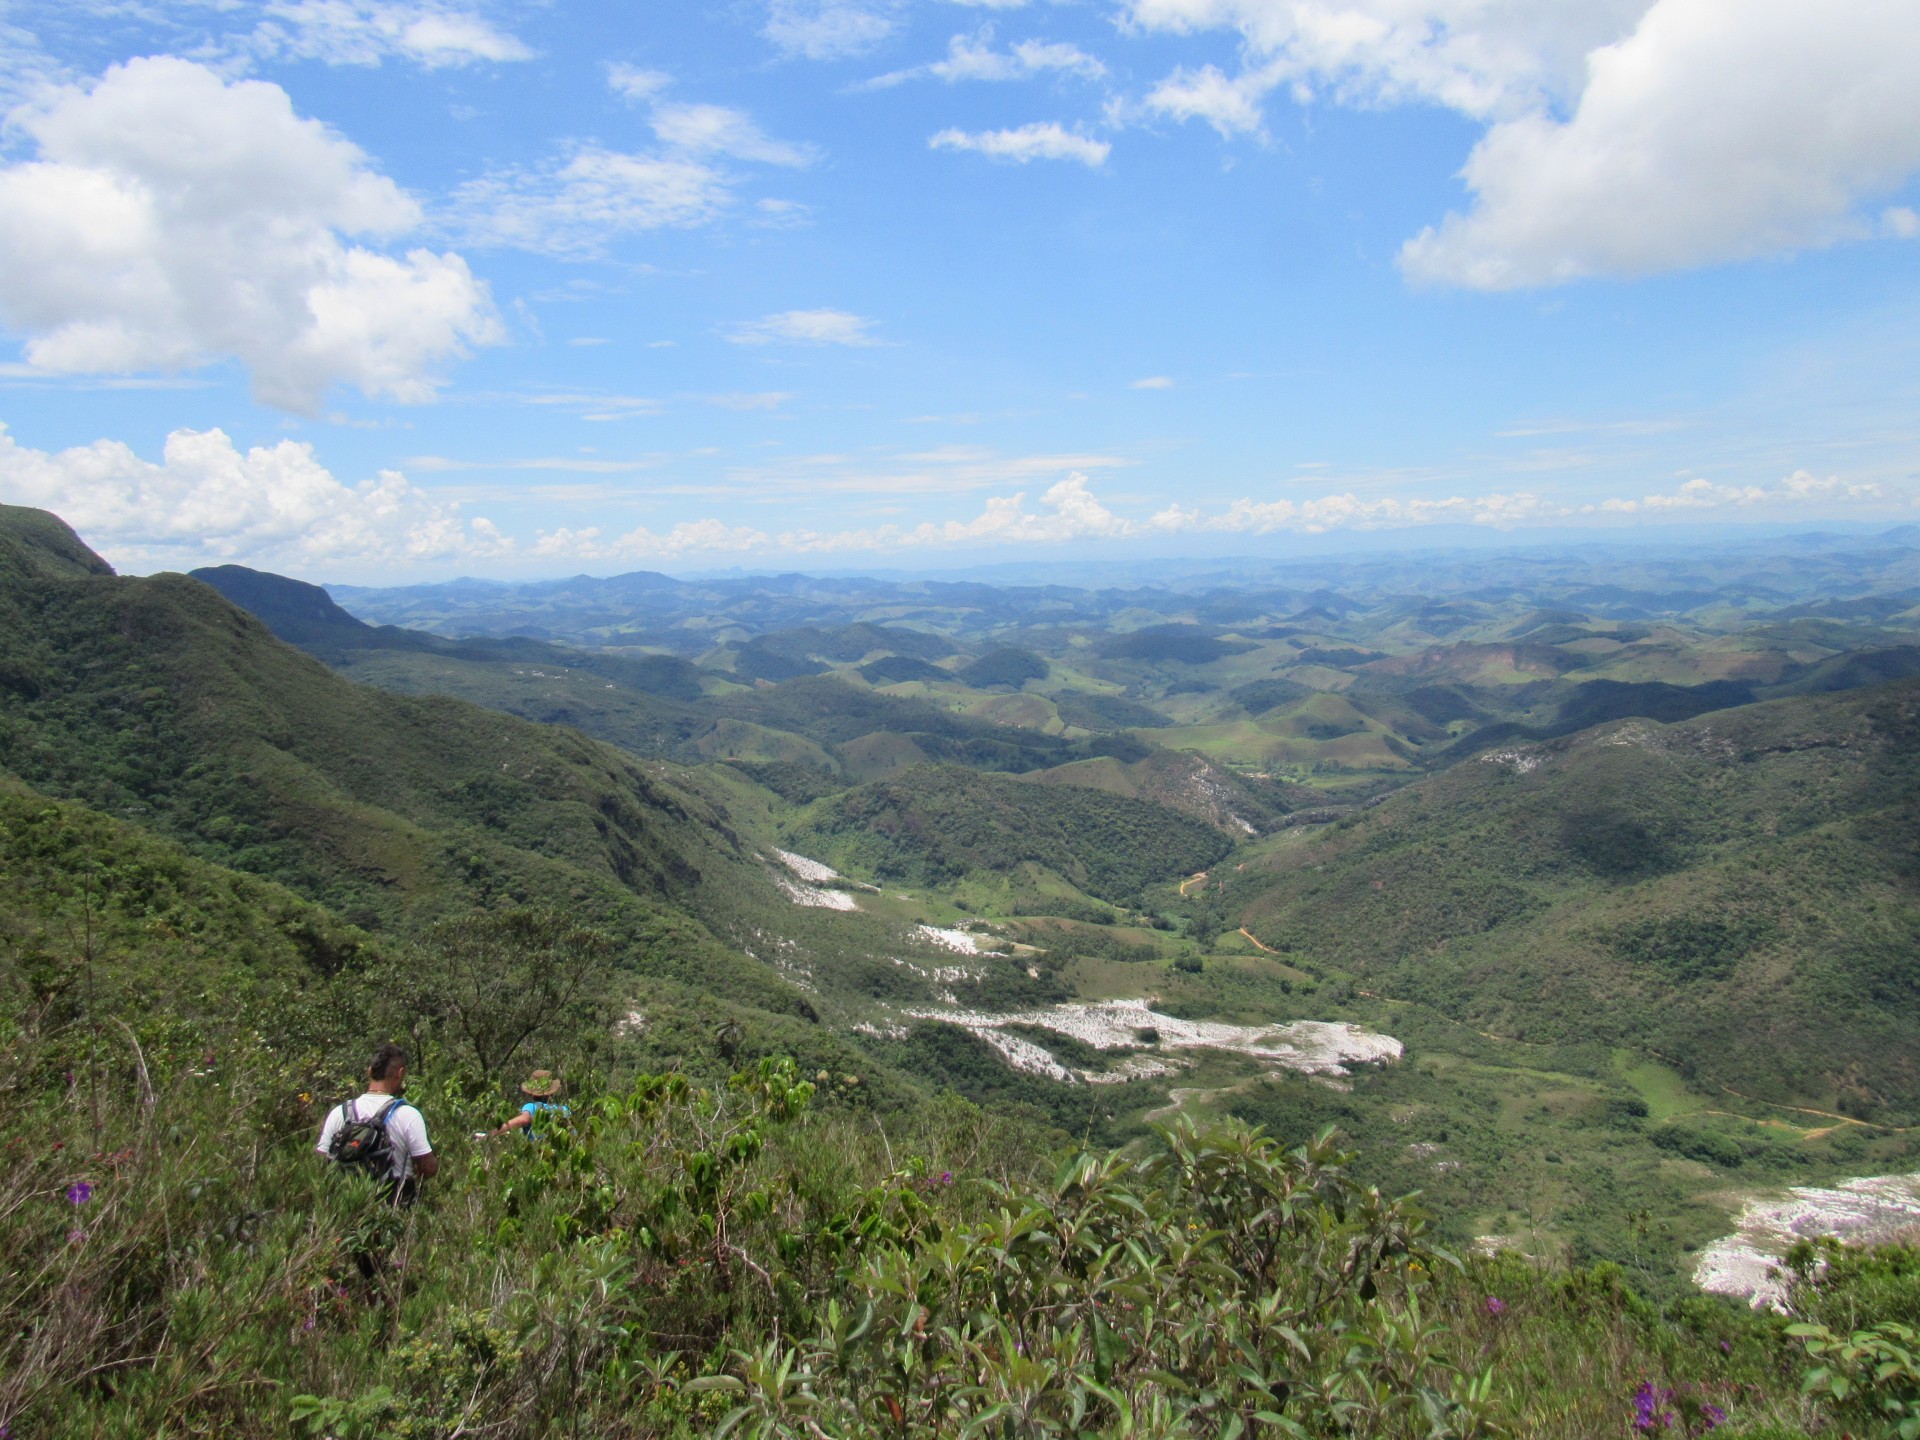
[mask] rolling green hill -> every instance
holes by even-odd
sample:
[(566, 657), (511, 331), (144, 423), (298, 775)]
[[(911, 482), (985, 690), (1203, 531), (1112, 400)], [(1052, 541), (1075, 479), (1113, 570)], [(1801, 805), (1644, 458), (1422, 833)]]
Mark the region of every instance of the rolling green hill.
[(1074, 785), (1043, 785), (951, 766), (914, 768), (819, 803), (798, 838), (851, 869), (888, 880), (925, 885), (956, 881), (975, 871), (1008, 872), (1028, 863), (1050, 870), (1089, 893), (1110, 900), (1131, 899), (1146, 885), (1202, 869), (1225, 854), (1232, 843), (1210, 824), (1150, 802)]
[(1537, 1044), (1595, 1040), (1657, 1054), (1700, 1087), (1908, 1124), (1920, 1109), (1920, 684), (1908, 680), (1873, 690), (1770, 702), (1666, 726), (1641, 719), (1612, 723), (1561, 739), (1496, 748), (1323, 831), (1280, 841), (1227, 883), (1227, 907), (1261, 942), (1296, 962), (1333, 964), (1383, 995), (1422, 1001), (1485, 1031)]

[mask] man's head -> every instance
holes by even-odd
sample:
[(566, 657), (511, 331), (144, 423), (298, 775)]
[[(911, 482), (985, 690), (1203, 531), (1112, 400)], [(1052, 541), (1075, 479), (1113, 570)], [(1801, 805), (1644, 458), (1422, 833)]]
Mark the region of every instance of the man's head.
[(393, 1095), (404, 1093), (408, 1059), (407, 1052), (397, 1044), (388, 1042), (380, 1045), (373, 1054), (368, 1067), (370, 1089)]

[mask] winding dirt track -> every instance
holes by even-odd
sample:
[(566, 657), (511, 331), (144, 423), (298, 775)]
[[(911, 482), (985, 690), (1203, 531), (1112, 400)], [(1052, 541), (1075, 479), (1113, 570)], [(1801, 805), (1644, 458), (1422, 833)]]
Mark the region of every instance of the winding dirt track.
[(1208, 877), (1208, 872), (1201, 871), (1181, 882), (1178, 888), (1179, 895), (1184, 898), (1188, 895), (1190, 886), (1204, 882)]
[(1279, 955), (1283, 952), (1267, 945), (1261, 941), (1245, 927), (1241, 927), (1238, 932), (1262, 952), (1273, 955)]

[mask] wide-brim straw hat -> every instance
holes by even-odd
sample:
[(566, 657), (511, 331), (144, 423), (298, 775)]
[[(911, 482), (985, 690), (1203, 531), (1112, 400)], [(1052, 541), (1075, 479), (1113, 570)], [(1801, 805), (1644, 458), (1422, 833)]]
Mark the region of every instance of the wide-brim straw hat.
[(535, 1070), (530, 1077), (520, 1085), (522, 1093), (532, 1098), (540, 1099), (549, 1098), (561, 1089), (562, 1082), (549, 1070)]

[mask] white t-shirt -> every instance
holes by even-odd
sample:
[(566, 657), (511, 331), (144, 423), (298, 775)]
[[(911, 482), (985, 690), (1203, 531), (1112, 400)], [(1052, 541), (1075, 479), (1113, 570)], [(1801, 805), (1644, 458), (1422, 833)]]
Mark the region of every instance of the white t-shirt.
[[(392, 1179), (403, 1182), (411, 1172), (413, 1159), (432, 1152), (423, 1115), (411, 1102), (404, 1102), (394, 1110), (387, 1123), (393, 1164)], [(376, 1092), (367, 1092), (353, 1100), (335, 1106), (329, 1111), (315, 1148), (323, 1156), (329, 1156), (331, 1142), (346, 1120), (342, 1112), (351, 1107), (354, 1120), (375, 1119), (396, 1097)]]

